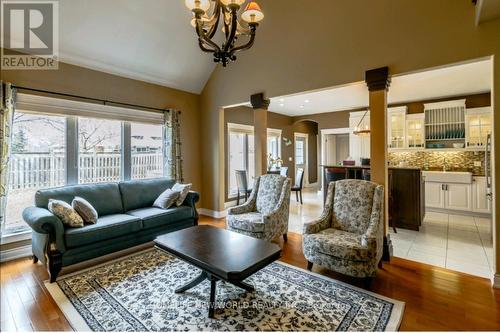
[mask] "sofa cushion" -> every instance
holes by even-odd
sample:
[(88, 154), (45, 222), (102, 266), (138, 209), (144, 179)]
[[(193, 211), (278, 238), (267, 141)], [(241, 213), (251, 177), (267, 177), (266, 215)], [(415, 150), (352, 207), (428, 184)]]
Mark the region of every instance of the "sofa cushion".
[(88, 201), (83, 198), (77, 196), (73, 199), (72, 204), (71, 204), (73, 208), (82, 218), (84, 222), (89, 224), (93, 224), (97, 223), (98, 215), (97, 211), (95, 209)]
[(263, 222), (263, 217), (261, 213), (255, 212), (250, 212), (248, 213), (238, 214), (232, 215), (228, 215), (227, 220), (228, 226), (229, 224), (231, 228), (251, 232), (264, 232), (265, 226)]
[(166, 189), (155, 201), (152, 206), (162, 209), (167, 209), (174, 205), (179, 197), (181, 192), (177, 191), (173, 191), (172, 189)]
[(128, 211), (127, 214), (141, 219), (143, 224), (144, 229), (147, 229), (157, 227), (168, 224), (175, 223), (182, 220), (193, 218), (193, 208), (186, 206), (183, 206), (166, 209), (167, 210), (154, 207), (141, 208), (139, 209)]
[(123, 209), (119, 187), (117, 183), (100, 183), (98, 184), (91, 184), (73, 185), (55, 188), (45, 189), (38, 190), (35, 195), (35, 206), (42, 208), (48, 208), (48, 203), (49, 199), (55, 199), (64, 201), (71, 205), (72, 200), (77, 196), (81, 197), (88, 201), (95, 209), (100, 216), (123, 213)]
[(361, 236), (356, 234), (332, 228), (328, 228), (319, 232), (319, 233), (304, 235), (304, 247), (311, 248), (313, 252), (317, 252), (339, 258), (355, 261), (367, 261), (374, 257), (376, 253), (376, 249), (372, 249), (362, 245)]
[(84, 222), (82, 218), (73, 207), (66, 202), (61, 200), (50, 199), (48, 205), (48, 210), (60, 219), (65, 226), (72, 227), (84, 227)]
[(119, 185), (121, 197), (125, 211), (128, 211), (146, 207), (151, 207), (160, 194), (168, 188), (171, 188), (176, 181), (165, 178), (155, 178), (157, 179), (140, 180), (136, 180), (120, 182)]
[(131, 234), (141, 230), (143, 226), (140, 218), (125, 214), (112, 214), (99, 217), (96, 224), (87, 225), (82, 228), (74, 229), (65, 229), (65, 240), (67, 248), (72, 248), (104, 240), (118, 237), (127, 234)]

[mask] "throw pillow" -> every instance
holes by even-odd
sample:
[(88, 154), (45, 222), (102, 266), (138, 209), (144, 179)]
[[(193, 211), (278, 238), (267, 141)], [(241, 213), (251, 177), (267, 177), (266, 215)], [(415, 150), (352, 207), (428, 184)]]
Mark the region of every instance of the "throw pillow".
[(184, 184), (176, 183), (172, 188), (173, 191), (179, 191), (180, 193), (180, 195), (176, 202), (177, 207), (178, 206), (182, 205), (190, 190), (191, 190), (192, 184)]
[(167, 209), (171, 207), (171, 206), (175, 204), (180, 195), (180, 191), (173, 191), (172, 189), (168, 189), (166, 190), (160, 194), (153, 204), (154, 207), (162, 208), (163, 209)]
[(49, 199), (48, 210), (60, 219), (64, 225), (71, 227), (83, 227), (84, 223), (82, 218), (67, 202), (53, 199)]
[(88, 201), (83, 198), (76, 196), (72, 201), (71, 205), (74, 210), (81, 216), (84, 222), (84, 223), (88, 223), (93, 224), (97, 223), (98, 215), (97, 211), (95, 209)]

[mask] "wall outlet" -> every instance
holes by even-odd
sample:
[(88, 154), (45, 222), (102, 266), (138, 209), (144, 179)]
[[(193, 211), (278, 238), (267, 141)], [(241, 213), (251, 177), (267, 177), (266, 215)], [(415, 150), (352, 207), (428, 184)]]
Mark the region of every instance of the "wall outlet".
[(480, 161), (474, 161), (474, 167), (481, 167), (482, 166), (482, 162)]

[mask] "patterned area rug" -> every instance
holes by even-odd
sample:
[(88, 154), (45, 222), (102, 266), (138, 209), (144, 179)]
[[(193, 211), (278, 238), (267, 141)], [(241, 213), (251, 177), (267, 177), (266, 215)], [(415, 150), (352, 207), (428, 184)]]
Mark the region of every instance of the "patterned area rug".
[(174, 294), (174, 289), (197, 276), (200, 271), (192, 266), (158, 249), (151, 249), (62, 277), (55, 283), (46, 283), (47, 288), (66, 316), (75, 330), (80, 331), (289, 331), (390, 331), (398, 330), (405, 304), (280, 262), (275, 262), (244, 281), (255, 285), (256, 291), (250, 293), (224, 282), (217, 282), (217, 308), (214, 320), (207, 317), (210, 286), (208, 280), (183, 294)]

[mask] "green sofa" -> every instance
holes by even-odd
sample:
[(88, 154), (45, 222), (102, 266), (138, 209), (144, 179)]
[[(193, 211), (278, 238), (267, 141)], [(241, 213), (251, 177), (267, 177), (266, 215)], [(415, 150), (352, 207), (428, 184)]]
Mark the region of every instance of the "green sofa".
[[(50, 281), (54, 282), (62, 267), (70, 265), (154, 240), (158, 235), (193, 226), (198, 224), (198, 215), (195, 204), (199, 199), (199, 193), (191, 191), (182, 205), (165, 210), (152, 207), (154, 201), (163, 191), (173, 186), (175, 181), (164, 178), (126, 181), (115, 183), (107, 183), (76, 185), (40, 190), (35, 193), (35, 206), (24, 209), (23, 218), (32, 229), (32, 247), (35, 263), (39, 260), (47, 266), (50, 276)], [(47, 209), (49, 199), (59, 199), (70, 203), (75, 196), (80, 196), (90, 202), (99, 214), (98, 223), (91, 225), (86, 225), (81, 228), (69, 228), (64, 226), (60, 220)]]

